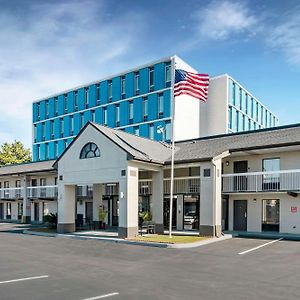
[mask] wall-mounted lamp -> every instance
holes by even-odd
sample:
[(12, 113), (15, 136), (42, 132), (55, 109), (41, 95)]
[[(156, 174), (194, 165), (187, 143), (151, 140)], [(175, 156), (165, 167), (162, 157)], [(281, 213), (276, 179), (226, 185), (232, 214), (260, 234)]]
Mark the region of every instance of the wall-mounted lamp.
[(229, 166), (230, 162), (229, 164), (229, 161), (226, 161), (226, 166)]
[(257, 201), (256, 197), (255, 199), (254, 197), (253, 202), (256, 203)]

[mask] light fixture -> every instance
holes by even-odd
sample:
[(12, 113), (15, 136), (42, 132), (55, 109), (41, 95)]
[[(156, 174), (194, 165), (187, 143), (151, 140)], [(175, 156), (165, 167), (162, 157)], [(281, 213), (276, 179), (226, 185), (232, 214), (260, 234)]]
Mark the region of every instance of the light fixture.
[(229, 161), (226, 161), (226, 166), (229, 166), (230, 162), (229, 164)]

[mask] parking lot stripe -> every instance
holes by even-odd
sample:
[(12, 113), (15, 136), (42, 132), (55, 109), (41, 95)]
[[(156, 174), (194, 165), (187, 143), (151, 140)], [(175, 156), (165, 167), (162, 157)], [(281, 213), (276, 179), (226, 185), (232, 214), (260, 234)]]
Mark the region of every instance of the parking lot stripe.
[(83, 300), (94, 300), (106, 298), (118, 295), (120, 294), (118, 292), (114, 292), (112, 293), (107, 294), (94, 297), (90, 298), (82, 299)]
[(240, 255), (246, 254), (248, 253), (256, 250), (266, 246), (277, 242), (283, 239), (284, 238), (279, 238), (281, 239), (274, 240), (270, 242), (265, 243), (261, 245), (247, 250), (242, 252), (238, 253)]
[(43, 276), (38, 276), (23, 278), (15, 279), (11, 280), (1, 281), (0, 284), (8, 283), (12, 283), (16, 282), (25, 281), (39, 279), (47, 278), (50, 276), (48, 275), (41, 275)]

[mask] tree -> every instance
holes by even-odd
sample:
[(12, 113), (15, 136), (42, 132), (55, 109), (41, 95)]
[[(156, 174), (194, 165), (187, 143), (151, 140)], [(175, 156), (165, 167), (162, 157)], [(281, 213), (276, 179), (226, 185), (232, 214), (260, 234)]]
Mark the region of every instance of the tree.
[(14, 164), (22, 163), (31, 161), (31, 154), (30, 149), (26, 149), (23, 144), (19, 141), (16, 141), (16, 140), (12, 143), (5, 143), (1, 146), (0, 153), (0, 166)]

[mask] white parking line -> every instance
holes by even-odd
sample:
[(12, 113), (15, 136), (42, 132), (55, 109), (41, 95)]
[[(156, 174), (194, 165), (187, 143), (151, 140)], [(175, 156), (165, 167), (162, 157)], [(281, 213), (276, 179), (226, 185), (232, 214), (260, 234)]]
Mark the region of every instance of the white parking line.
[(277, 242), (283, 239), (284, 238), (279, 238), (281, 239), (274, 240), (270, 242), (268, 242), (259, 246), (255, 247), (245, 251), (239, 253), (237, 254), (242, 255), (256, 250), (266, 246)]
[(49, 278), (48, 277), (50, 276), (48, 275), (44, 275), (40, 276), (30, 277), (25, 278), (13, 279), (14, 280), (1, 281), (0, 284), (9, 283), (24, 281), (39, 279)]
[(117, 292), (113, 292), (115, 293), (111, 293), (107, 294), (94, 297), (90, 298), (82, 299), (83, 300), (94, 300), (106, 298), (118, 295), (120, 294)]

